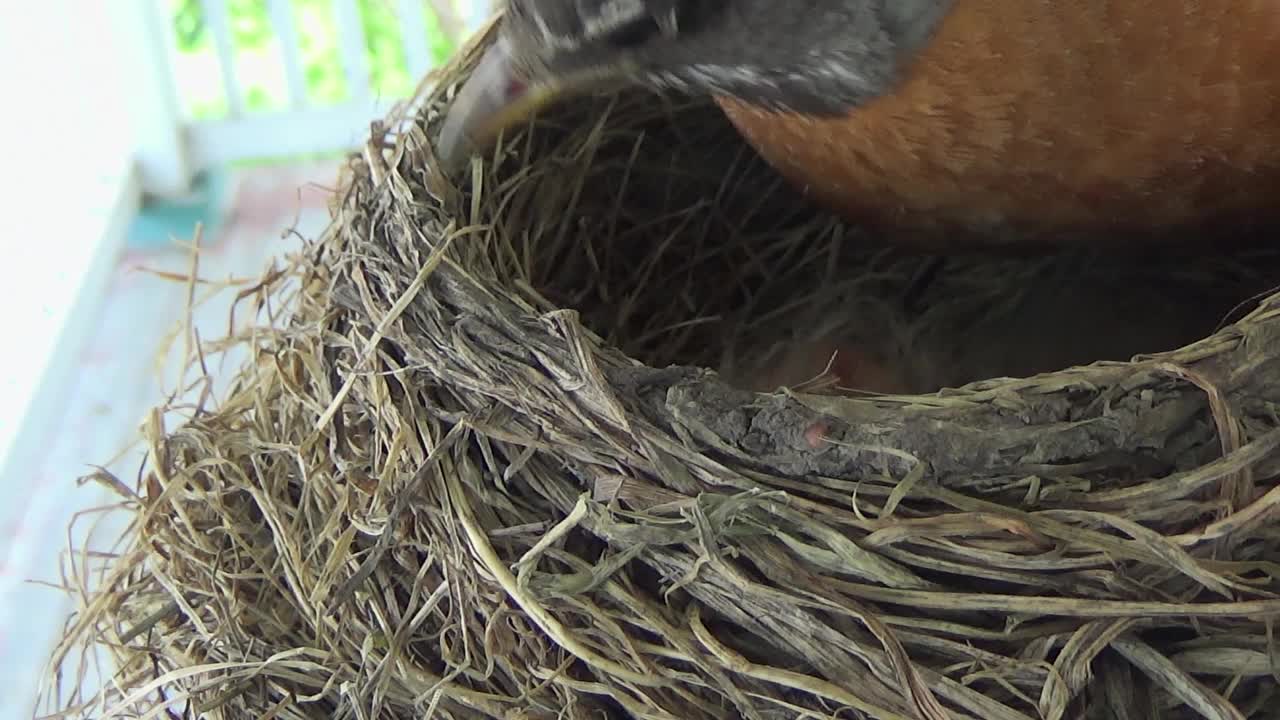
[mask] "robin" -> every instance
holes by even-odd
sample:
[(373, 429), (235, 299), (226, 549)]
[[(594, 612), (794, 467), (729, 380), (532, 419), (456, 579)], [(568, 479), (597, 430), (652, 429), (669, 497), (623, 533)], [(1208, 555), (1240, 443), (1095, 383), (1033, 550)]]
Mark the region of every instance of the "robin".
[(1270, 0), (510, 0), (497, 35), (448, 110), (437, 148), (446, 167), (458, 167), (503, 129), (562, 96), (632, 85), (713, 97), (748, 142), (774, 167), (813, 199), (851, 221), (926, 231), (926, 236), (1008, 243), (1122, 233), (1131, 238), (1280, 219), (1280, 3)]

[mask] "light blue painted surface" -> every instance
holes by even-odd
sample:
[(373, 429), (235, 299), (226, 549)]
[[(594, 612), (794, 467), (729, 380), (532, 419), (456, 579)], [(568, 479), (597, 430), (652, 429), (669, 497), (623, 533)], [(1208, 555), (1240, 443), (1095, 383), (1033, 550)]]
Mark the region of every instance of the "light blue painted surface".
[(176, 237), (180, 242), (190, 239), (194, 228), (200, 223), (204, 237), (211, 237), (220, 232), (231, 201), (231, 175), (224, 169), (214, 169), (203, 173), (195, 179), (191, 196), (182, 199), (146, 200), (130, 228), (127, 243), (129, 248), (137, 250), (157, 249), (171, 245)]

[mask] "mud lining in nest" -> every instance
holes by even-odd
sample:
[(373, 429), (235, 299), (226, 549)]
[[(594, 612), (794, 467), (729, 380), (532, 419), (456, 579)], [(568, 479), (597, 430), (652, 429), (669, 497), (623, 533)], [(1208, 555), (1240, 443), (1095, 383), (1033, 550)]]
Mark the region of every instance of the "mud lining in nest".
[[(102, 644), (122, 667), (102, 702), (122, 715), (189, 708), (223, 718), (979, 718), (1273, 718), (1280, 661), (1270, 628), (1280, 608), (1276, 469), (1280, 466), (1280, 299), (1272, 297), (1208, 338), (1172, 352), (912, 396), (842, 397), (741, 391), (702, 367), (734, 368), (824, 302), (866, 302), (866, 317), (902, 317), (913, 327), (972, 326), (1047, 278), (1105, 280), (1121, 270), (1083, 257), (958, 259), (924, 283), (928, 260), (892, 251), (802, 204), (744, 147), (715, 108), (633, 93), (567, 104), (511, 135), (460, 189), (435, 172), (429, 141), (449, 91), (478, 56), (468, 49), (392, 138), (376, 138), (347, 169), (329, 230), (286, 267), (243, 294), (266, 322), (221, 344), (253, 352), (226, 398), (175, 430), (148, 425), (151, 458), (131, 503), (138, 513), (129, 550), (71, 582), (82, 605), (53, 661), (79, 645)], [(1126, 264), (1127, 286), (1262, 288), (1276, 259), (1265, 253), (1188, 263), (1168, 255)], [(104, 717), (80, 697), (48, 698), (71, 716)], [(1140, 311), (1168, 312), (1163, 299)]]

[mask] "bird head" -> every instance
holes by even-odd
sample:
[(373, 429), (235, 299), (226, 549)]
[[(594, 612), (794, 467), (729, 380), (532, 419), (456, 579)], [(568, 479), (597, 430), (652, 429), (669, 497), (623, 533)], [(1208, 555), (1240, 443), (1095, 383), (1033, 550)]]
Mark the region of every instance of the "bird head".
[(529, 116), (536, 110), (569, 95), (631, 86), (729, 98), (768, 110), (821, 116), (843, 114), (890, 89), (905, 59), (929, 37), (952, 0), (508, 0), (496, 36), (448, 109), (437, 147), (445, 168), (461, 167), (470, 154), (484, 148), (501, 130)]

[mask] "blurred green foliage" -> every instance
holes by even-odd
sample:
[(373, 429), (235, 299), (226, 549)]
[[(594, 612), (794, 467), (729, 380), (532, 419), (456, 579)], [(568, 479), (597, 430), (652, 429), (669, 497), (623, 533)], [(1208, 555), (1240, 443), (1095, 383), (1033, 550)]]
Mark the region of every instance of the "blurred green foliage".
[[(290, 0), (299, 44), (308, 98), (312, 102), (323, 105), (343, 101), (347, 90), (338, 41), (338, 30), (331, 0)], [(389, 0), (357, 0), (366, 43), (371, 89), (378, 96), (402, 96), (411, 92), (419, 78), (410, 77), (406, 66), (402, 33), (407, 30), (399, 20), (394, 3)], [(277, 41), (265, 0), (214, 0), (227, 4), (239, 72), (246, 97), (246, 109), (251, 112), (282, 106), (285, 100), (245, 71), (240, 58), (248, 53), (277, 53)], [(178, 52), (183, 55), (212, 53), (212, 39), (200, 0), (169, 0), (172, 26)], [(423, 9), (428, 27), (422, 28), (433, 63), (442, 63), (453, 52), (456, 42), (444, 33), (429, 5)], [(212, 103), (204, 102), (191, 109), (198, 118), (225, 113), (225, 102)]]

